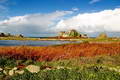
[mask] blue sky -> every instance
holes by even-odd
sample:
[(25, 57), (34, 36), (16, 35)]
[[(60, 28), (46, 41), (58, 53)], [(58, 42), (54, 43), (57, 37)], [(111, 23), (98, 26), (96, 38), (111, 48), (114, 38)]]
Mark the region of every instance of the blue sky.
[(79, 8), (80, 10), (80, 12), (85, 12), (98, 11), (108, 9), (113, 9), (120, 5), (120, 0), (100, 0), (100, 1), (98, 0), (98, 3), (97, 0), (93, 3), (90, 3), (91, 0), (10, 0), (7, 2), (12, 3), (8, 6), (9, 10), (9, 16), (20, 16), (26, 14), (41, 13), (48, 13), (53, 12), (57, 10), (71, 10), (73, 8)]
[(0, 0), (0, 32), (8, 32), (10, 33), (17, 34), (21, 33), (27, 36), (51, 36), (55, 35), (60, 31), (73, 29), (77, 29), (80, 32), (91, 34), (98, 32), (108, 32), (108, 33), (112, 32), (116, 32), (115, 34), (120, 32), (120, 22), (119, 24), (120, 18), (120, 0)]

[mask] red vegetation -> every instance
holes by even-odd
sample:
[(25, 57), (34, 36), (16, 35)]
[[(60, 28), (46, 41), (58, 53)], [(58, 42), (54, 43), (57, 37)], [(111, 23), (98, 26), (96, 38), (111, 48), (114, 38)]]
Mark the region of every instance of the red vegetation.
[(24, 46), (20, 46), (4, 47), (0, 47), (0, 56), (6, 56), (11, 58), (20, 59), (29, 59), (41, 61), (45, 60), (48, 61), (54, 60), (65, 59), (74, 58), (84, 56), (89, 56), (104, 55), (109, 55), (120, 54), (120, 43), (82, 43), (80, 44), (72, 44), (57, 46), (40, 47)]
[(21, 70), (19, 69), (23, 69), (27, 66), (20, 64), (22, 65), (17, 66), (17, 69)]

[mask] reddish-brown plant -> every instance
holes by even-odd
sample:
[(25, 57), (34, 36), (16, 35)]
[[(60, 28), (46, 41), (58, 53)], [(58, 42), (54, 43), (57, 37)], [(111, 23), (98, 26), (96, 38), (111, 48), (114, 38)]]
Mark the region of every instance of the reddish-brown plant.
[(53, 60), (66, 59), (79, 57), (83, 56), (87, 57), (90, 56), (103, 55), (105, 54), (108, 55), (120, 54), (120, 43), (82, 43), (80, 44), (69, 44), (58, 46), (54, 46), (40, 47), (24, 46), (18, 46), (4, 47), (0, 47), (0, 56), (6, 56), (11, 58), (20, 59), (29, 59), (41, 61), (49, 61)]

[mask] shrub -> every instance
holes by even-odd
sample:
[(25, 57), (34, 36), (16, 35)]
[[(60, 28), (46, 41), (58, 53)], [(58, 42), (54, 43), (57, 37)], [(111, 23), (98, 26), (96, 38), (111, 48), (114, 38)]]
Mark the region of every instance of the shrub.
[(9, 66), (7, 67), (12, 67), (16, 66), (15, 60), (13, 59), (4, 58), (0, 58), (0, 67), (4, 67)]

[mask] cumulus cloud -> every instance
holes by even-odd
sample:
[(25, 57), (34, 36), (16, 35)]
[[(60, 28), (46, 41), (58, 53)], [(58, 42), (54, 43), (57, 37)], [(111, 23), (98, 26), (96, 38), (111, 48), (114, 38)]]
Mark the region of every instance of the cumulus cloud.
[(52, 31), (49, 31), (50, 28), (54, 26), (56, 22), (64, 16), (68, 14), (72, 14), (74, 12), (70, 11), (57, 11), (52, 13), (46, 14), (34, 14), (22, 16), (18, 16), (9, 18), (8, 20), (0, 21), (0, 28), (1, 32), (6, 32), (15, 33), (30, 34), (42, 34), (50, 32), (49, 33)]
[(120, 32), (120, 8), (117, 8), (113, 10), (106, 10), (98, 12), (92, 13), (87, 13), (79, 14), (75, 16), (74, 16), (71, 18), (65, 20), (61, 20), (56, 26), (56, 30), (54, 31), (59, 31), (66, 30), (75, 29), (81, 32), (88, 32), (86, 33), (95, 32), (104, 32), (102, 31), (111, 32)]
[(78, 11), (80, 9), (75, 7), (71, 9), (74, 11)]
[(51, 34), (58, 33), (60, 31), (64, 31), (72, 29), (75, 29), (80, 32), (90, 33), (103, 32), (120, 32), (120, 8), (117, 8), (113, 10), (105, 10), (98, 12), (77, 14), (77, 15), (69, 17), (70, 18), (64, 18), (67, 16), (71, 14), (74, 14), (74, 11), (57, 11), (52, 13), (44, 14), (33, 14), (21, 16), (12, 17), (6, 20), (0, 21), (0, 32), (8, 32), (17, 34), (20, 33), (26, 35), (35, 35), (42, 36), (38, 34), (47, 34), (49, 36)]
[(100, 0), (92, 0), (88, 3), (91, 4), (92, 4), (102, 1)]

